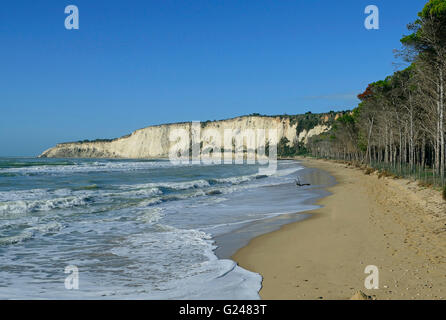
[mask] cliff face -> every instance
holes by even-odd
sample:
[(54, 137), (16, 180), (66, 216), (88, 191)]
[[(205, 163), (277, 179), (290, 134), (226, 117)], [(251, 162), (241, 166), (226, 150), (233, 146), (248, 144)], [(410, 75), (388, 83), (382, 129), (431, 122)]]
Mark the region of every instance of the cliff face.
[[(130, 135), (112, 140), (85, 141), (83, 142), (61, 143), (43, 152), (39, 157), (60, 158), (165, 158), (169, 156), (169, 150), (173, 142), (170, 142), (171, 133), (175, 130), (184, 130), (190, 133), (192, 124), (190, 123), (181, 123), (152, 126), (137, 130)], [(267, 130), (276, 128), (279, 140), (284, 136), (290, 141), (288, 145), (294, 145), (299, 142), (306, 142), (310, 136), (326, 131), (330, 128), (325, 122), (324, 117), (321, 116), (322, 123), (314, 126), (310, 130), (305, 129), (300, 132), (298, 128), (299, 122), (288, 116), (279, 116), (275, 117), (263, 116), (245, 116), (237, 118), (219, 121), (205, 122), (201, 123), (201, 130), (213, 129), (218, 131), (223, 138), (225, 129), (231, 129), (237, 132), (250, 129), (254, 130), (261, 129)]]

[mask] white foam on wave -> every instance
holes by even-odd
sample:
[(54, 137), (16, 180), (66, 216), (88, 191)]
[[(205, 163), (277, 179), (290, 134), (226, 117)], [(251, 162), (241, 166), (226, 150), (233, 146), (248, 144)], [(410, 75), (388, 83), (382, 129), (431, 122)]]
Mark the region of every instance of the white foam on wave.
[(11, 201), (0, 203), (0, 216), (7, 217), (14, 217), (33, 212), (44, 211), (48, 211), (56, 209), (62, 209), (75, 207), (80, 206), (84, 206), (88, 204), (90, 197), (85, 195), (83, 196), (73, 196), (61, 198), (56, 198), (41, 200), (25, 200)]
[(57, 232), (61, 230), (63, 227), (63, 225), (61, 223), (54, 221), (51, 222), (42, 224), (40, 224), (32, 228), (30, 228), (44, 234)]
[(10, 201), (25, 200), (29, 200), (40, 199), (43, 197), (47, 197), (49, 192), (48, 189), (30, 189), (28, 190), (18, 190), (4, 191), (0, 191), (0, 202)]
[(0, 238), (0, 245), (10, 245), (14, 244), (21, 243), (34, 237), (36, 232), (43, 234), (53, 233), (57, 232), (63, 228), (62, 224), (54, 221), (49, 223), (39, 224), (33, 227), (27, 228), (23, 230), (18, 234), (13, 236), (5, 237)]
[(210, 185), (208, 181), (203, 179), (188, 181), (174, 182), (157, 182), (141, 184), (127, 185), (116, 185), (114, 186), (124, 190), (133, 189), (137, 189), (158, 188), (168, 188), (174, 190), (185, 190), (195, 188), (200, 188), (209, 187)]
[[(39, 290), (26, 290), (31, 286), (37, 285), (35, 280), (30, 283), (27, 277), (14, 277), (8, 279), (8, 291), (0, 290), (0, 298), (14, 298), (79, 299), (143, 299), (259, 299), (258, 293), (261, 287), (261, 275), (240, 268), (233, 260), (220, 260), (212, 253), (215, 247), (209, 234), (193, 229), (178, 229), (168, 225), (158, 225), (159, 232), (146, 232), (129, 235), (113, 248), (105, 250), (103, 254), (112, 256), (119, 261), (119, 267), (109, 266), (111, 272), (100, 272), (90, 273), (83, 265), (83, 260), (69, 262), (78, 266), (82, 275), (81, 290), (74, 293), (50, 282), (39, 283)], [(9, 239), (8, 242), (15, 242), (15, 239)]]
[(43, 162), (41, 166), (34, 166), (14, 168), (4, 168), (0, 169), (0, 172), (27, 174), (67, 174), (78, 173), (95, 172), (108, 171), (112, 172), (123, 171), (132, 171), (153, 169), (160, 168), (167, 168), (177, 166), (181, 166), (167, 161), (111, 161), (107, 162), (97, 161), (95, 162), (80, 162), (70, 165), (46, 165)]
[[(139, 261), (139, 267), (132, 272), (132, 279), (137, 282), (144, 275), (150, 275), (151, 281), (149, 293), (136, 298), (161, 299), (259, 299), (258, 293), (261, 286), (261, 275), (239, 268), (233, 260), (219, 260), (214, 253), (215, 246), (209, 234), (198, 230), (190, 229), (180, 229), (167, 225), (158, 224), (159, 232), (139, 234), (128, 237), (120, 247), (111, 250), (113, 254)], [(121, 289), (115, 289), (112, 295), (118, 297), (127, 294)], [(127, 293), (131, 296), (135, 292)]]
[[(115, 185), (115, 187), (125, 190), (134, 190), (131, 192), (138, 192), (138, 190), (156, 189), (163, 188), (174, 190), (179, 190), (198, 189), (211, 187), (211, 181), (216, 182), (220, 184), (226, 183), (230, 183), (232, 185), (238, 185), (242, 183), (254, 180), (257, 176), (255, 173), (254, 175), (240, 176), (230, 177), (226, 178), (210, 179), (210, 181), (207, 180), (202, 179), (189, 181), (171, 182), (158, 182), (141, 184), (127, 185)], [(215, 188), (214, 190), (220, 191), (223, 189)]]
[(24, 231), (20, 233), (20, 234), (12, 236), (0, 238), (0, 245), (10, 245), (20, 243), (24, 241), (32, 238), (34, 234), (32, 231)]
[(67, 197), (72, 196), (82, 196), (80, 195), (89, 196), (95, 194), (95, 191), (83, 190), (73, 190), (66, 188), (56, 189), (52, 190), (44, 188), (38, 189), (20, 190), (0, 191), (0, 202), (11, 202), (23, 200), (24, 201), (39, 200), (59, 198)]
[(146, 223), (154, 223), (159, 221), (162, 217), (162, 214), (163, 210), (164, 209), (155, 207), (156, 208), (153, 208), (145, 209), (143, 214), (138, 217), (137, 220)]
[(138, 188), (133, 190), (116, 193), (111, 192), (101, 194), (104, 196), (111, 196), (128, 197), (132, 198), (137, 197), (135, 198), (146, 197), (150, 197), (156, 195), (160, 195), (163, 193), (162, 192), (159, 188), (155, 187), (150, 187), (146, 188)]
[(256, 178), (257, 176), (257, 174), (254, 174), (252, 175), (238, 176), (225, 178), (212, 179), (218, 183), (224, 183), (239, 184), (250, 181)]
[[(90, 261), (93, 272), (82, 272), (82, 298), (183, 299), (258, 299), (262, 276), (240, 268), (234, 261), (218, 259), (214, 253), (215, 245), (208, 230), (233, 226), (268, 217), (276, 214), (262, 214), (242, 217), (240, 213), (233, 219), (229, 217), (215, 221), (208, 211), (210, 207), (205, 208), (196, 215), (188, 214), (187, 205), (209, 205), (233, 198), (223, 195), (251, 188), (287, 183), (292, 180), (292, 175), (301, 168), (281, 166), (277, 172), (263, 179), (257, 179), (257, 174), (222, 178), (217, 174), (214, 179), (204, 180), (198, 173), (194, 181), (169, 181), (171, 175), (162, 182), (158, 182), (128, 185), (124, 184), (109, 185), (92, 190), (64, 189), (53, 190), (39, 189), (13, 194), (5, 191), (0, 197), (11, 205), (17, 205), (12, 212), (66, 209), (82, 206), (82, 210), (66, 210), (53, 212), (43, 219), (55, 218), (67, 225), (65, 232), (74, 238), (73, 249), (84, 241), (89, 241), (77, 258), (81, 268), (84, 261)], [(13, 234), (23, 221), (35, 227), (23, 229), (20, 233), (0, 239), (0, 244), (14, 244), (23, 242), (34, 237), (37, 245), (42, 235), (56, 233), (65, 227), (57, 223), (42, 223), (38, 220), (30, 224), (30, 218), (43, 218), (41, 213), (17, 219), (14, 227), (6, 230), (8, 234)], [(68, 298), (73, 297), (72, 292), (42, 283), (37, 297)], [(61, 249), (55, 240), (54, 246), (42, 247), (42, 255), (52, 255), (57, 260), (64, 256), (56, 251)], [(34, 284), (31, 274), (23, 283), (22, 290), (18, 290), (18, 297), (27, 297)], [(96, 209), (92, 215), (72, 215), (71, 212), (83, 212)], [(6, 203), (0, 203), (0, 214), (6, 212)], [(102, 262), (112, 257), (106, 264), (95, 266), (96, 260)], [(101, 163), (97, 163), (98, 171), (107, 170)], [(104, 266), (113, 272), (100, 272)], [(115, 182), (132, 183), (128, 179)], [(207, 228), (200, 228), (206, 224), (215, 224)], [(171, 205), (166, 202), (180, 200)], [(21, 250), (21, 246), (15, 246), (16, 250)], [(102, 255), (97, 255), (98, 247)], [(118, 261), (116, 265), (108, 262)], [(100, 244), (103, 239), (106, 245)], [(123, 162), (127, 167), (129, 162)], [(243, 170), (243, 174), (250, 173)]]

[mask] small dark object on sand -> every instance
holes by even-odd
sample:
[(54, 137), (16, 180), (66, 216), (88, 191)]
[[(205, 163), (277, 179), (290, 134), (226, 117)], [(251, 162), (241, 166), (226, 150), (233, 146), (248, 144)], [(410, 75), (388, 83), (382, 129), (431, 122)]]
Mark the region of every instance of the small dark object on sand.
[(296, 185), (296, 186), (300, 187), (305, 186), (310, 186), (310, 184), (302, 184), (300, 181), (299, 177), (298, 176), (296, 181), (295, 179)]

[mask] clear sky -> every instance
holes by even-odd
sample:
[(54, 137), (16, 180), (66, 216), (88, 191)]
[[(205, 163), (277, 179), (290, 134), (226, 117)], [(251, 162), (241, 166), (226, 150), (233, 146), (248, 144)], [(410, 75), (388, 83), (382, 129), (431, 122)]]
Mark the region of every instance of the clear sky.
[[(89, 139), (118, 137), (148, 125), (181, 121), (222, 119), (251, 113), (272, 114), (296, 114), (310, 111), (314, 113), (353, 108), (357, 103), (356, 95), (365, 89), (368, 83), (382, 79), (395, 71), (393, 49), (400, 48), (399, 40), (427, 0), (270, 0), (192, 0), (147, 0), (143, 1), (63, 0), (27, 1), (2, 1), (0, 8), (0, 156), (34, 156), (59, 142)], [(372, 3), (380, 8), (380, 30), (368, 30), (364, 28), (365, 7)], [(80, 30), (66, 30), (64, 8), (71, 3), (79, 8)]]

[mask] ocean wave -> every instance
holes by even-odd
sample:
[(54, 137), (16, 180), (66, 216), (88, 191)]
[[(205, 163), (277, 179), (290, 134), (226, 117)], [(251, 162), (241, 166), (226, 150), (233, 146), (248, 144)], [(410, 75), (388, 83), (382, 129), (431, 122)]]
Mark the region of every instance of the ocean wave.
[(57, 209), (62, 209), (83, 206), (88, 205), (92, 200), (90, 196), (81, 196), (77, 197), (71, 196), (73, 197), (58, 198), (42, 200), (34, 200), (28, 201), (26, 200), (12, 201), (0, 203), (0, 216), (9, 217), (29, 213), (41, 211), (47, 211)]
[(53, 221), (45, 224), (38, 224), (38, 225), (24, 230), (18, 234), (13, 236), (6, 237), (0, 238), (0, 245), (11, 245), (21, 243), (28, 240), (32, 239), (36, 233), (47, 234), (51, 233), (55, 233), (59, 231), (64, 227), (58, 222)]
[(138, 207), (148, 207), (160, 204), (162, 203), (174, 201), (185, 200), (198, 197), (204, 196), (207, 194), (202, 190), (197, 190), (197, 191), (184, 194), (175, 194), (156, 197), (144, 200), (138, 203)]
[(219, 260), (214, 252), (216, 246), (210, 234), (196, 229), (180, 229), (166, 224), (157, 224), (157, 232), (134, 235), (127, 238), (119, 247), (112, 249), (112, 253), (124, 258), (133, 259), (144, 261), (139, 269), (134, 270), (131, 277), (136, 281), (143, 274), (151, 274), (152, 289), (147, 298), (154, 299), (259, 299), (258, 292), (261, 286), (261, 275), (242, 269), (232, 260)]
[(179, 182), (158, 182), (142, 184), (128, 185), (115, 185), (120, 189), (126, 190), (131, 189), (135, 190), (140, 189), (161, 188), (175, 190), (185, 190), (199, 188), (209, 187), (210, 185), (209, 181), (202, 179), (198, 180)]
[(11, 201), (25, 200), (29, 200), (42, 199), (43, 197), (47, 197), (49, 193), (49, 189), (30, 189), (28, 190), (18, 190), (4, 191), (0, 191), (0, 202)]
[(32, 231), (25, 231), (15, 236), (13, 236), (0, 238), (0, 245), (11, 245), (15, 244), (20, 243), (27, 240), (32, 238), (34, 234)]
[(91, 196), (99, 194), (95, 189), (86, 189), (76, 187), (72, 188), (68, 188), (52, 189), (54, 190), (44, 188), (38, 189), (18, 190), (0, 191), (0, 203), (5, 202), (25, 200), (40, 200), (57, 198), (85, 196)]
[(39, 232), (45, 234), (50, 233), (54, 233), (60, 231), (63, 227), (64, 226), (60, 223), (55, 221), (50, 222), (45, 224), (40, 224), (36, 226), (31, 228), (31, 229)]
[(44, 161), (21, 161), (18, 159), (10, 160), (0, 159), (0, 169), (17, 168), (39, 167), (44, 166), (63, 166), (76, 165), (76, 163), (71, 161), (55, 161), (47, 162), (49, 161), (42, 162)]
[(146, 209), (142, 215), (137, 218), (137, 220), (146, 223), (154, 223), (159, 221), (162, 217), (162, 213), (163, 209), (161, 208), (154, 208), (150, 209)]
[[(247, 175), (209, 179), (200, 179), (188, 181), (156, 182), (128, 185), (113, 185), (111, 190), (100, 188), (95, 184), (77, 187), (52, 190), (46, 189), (0, 191), (0, 215), (10, 216), (33, 212), (72, 208), (87, 205), (93, 202), (111, 203), (120, 198), (139, 199), (144, 201), (137, 206), (152, 206), (163, 202), (179, 200), (203, 196), (216, 196), (240, 191), (244, 189), (279, 184), (285, 181), (265, 180), (269, 176), (255, 174)], [(289, 176), (303, 168), (301, 167), (293, 167), (279, 170), (271, 176), (281, 177)], [(183, 192), (189, 190), (196, 190), (193, 192)]]
[(140, 202), (138, 206), (140, 207), (144, 207), (153, 206), (159, 204), (163, 202), (160, 197), (156, 197), (156, 198), (147, 199)]
[(161, 160), (159, 161), (106, 161), (84, 162), (80, 161), (76, 162), (72, 162), (65, 164), (62, 162), (56, 165), (48, 162), (37, 162), (33, 165), (27, 166), (19, 166), (15, 167), (11, 166), (7, 167), (0, 167), (0, 173), (3, 174), (9, 173), (10, 174), (33, 175), (61, 175), (77, 173), (102, 172), (125, 172), (173, 167), (184, 166), (187, 165), (179, 165), (171, 163), (170, 161)]
[[(210, 187), (217, 184), (227, 184), (236, 185), (257, 179), (258, 175), (254, 174), (255, 175), (239, 176), (224, 178), (209, 179), (209, 180), (202, 179), (189, 181), (171, 182), (158, 182), (142, 184), (128, 185), (115, 185), (120, 189), (135, 189), (160, 188), (174, 190), (180, 190), (197, 189)], [(259, 177), (265, 177), (264, 175)]]
[(159, 195), (163, 193), (158, 187), (151, 187), (147, 188), (140, 188), (133, 190), (116, 193), (103, 193), (102, 196), (110, 196), (129, 197), (138, 197), (136, 198), (145, 197), (150, 197), (155, 195)]
[(255, 179), (257, 175), (255, 174), (251, 175), (239, 176), (224, 178), (222, 178), (213, 179), (210, 181), (217, 183), (229, 183), (234, 185), (235, 184), (239, 184), (250, 181)]
[(73, 190), (98, 190), (101, 188), (95, 184), (91, 184), (93, 185), (88, 185), (76, 187), (73, 188)]

